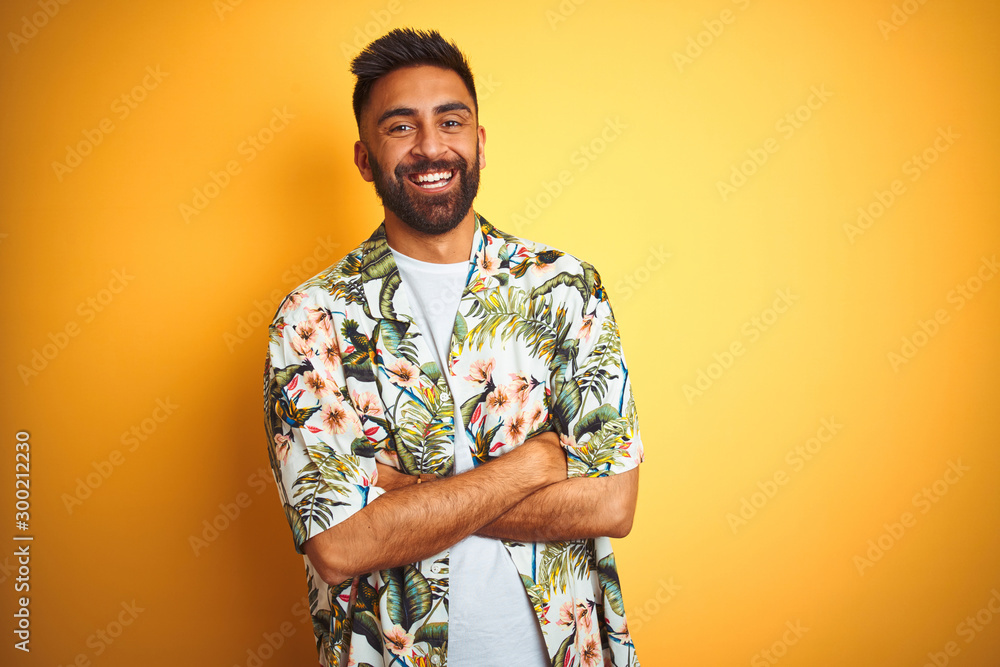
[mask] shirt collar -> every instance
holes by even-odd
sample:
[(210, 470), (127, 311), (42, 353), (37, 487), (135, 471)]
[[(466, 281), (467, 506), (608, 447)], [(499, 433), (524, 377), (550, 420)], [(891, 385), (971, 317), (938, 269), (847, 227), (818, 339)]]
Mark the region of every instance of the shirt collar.
[[(388, 243), (383, 220), (371, 235), (362, 245), (362, 254), (360, 270), (362, 285), (369, 311), (373, 318), (400, 321), (405, 321), (401, 314), (410, 312), (403, 292), (399, 288), (401, 284), (399, 271)], [(492, 277), (484, 274), (476, 259), (487, 251), (487, 235), (494, 234), (495, 230), (491, 224), (474, 212), (475, 220), (475, 228), (469, 256), (469, 272), (466, 284), (466, 291), (472, 286), (473, 291), (482, 291), (488, 283), (495, 282)]]

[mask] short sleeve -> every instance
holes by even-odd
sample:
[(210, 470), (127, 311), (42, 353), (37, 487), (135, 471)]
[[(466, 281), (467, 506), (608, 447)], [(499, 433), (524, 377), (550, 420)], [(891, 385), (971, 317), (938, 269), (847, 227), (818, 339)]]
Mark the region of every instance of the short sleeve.
[(637, 466), (643, 459), (643, 449), (639, 431), (637, 413), (619, 330), (599, 275), (591, 266), (585, 264), (585, 284), (590, 289), (585, 306), (568, 313), (569, 326), (559, 350), (551, 379), (553, 389), (552, 406), (555, 425), (567, 454), (569, 476), (602, 476), (624, 472)]
[(367, 436), (361, 416), (352, 403), (342, 365), (341, 346), (330, 311), (310, 299), (307, 293), (297, 292), (286, 298), (271, 326), (265, 374), (265, 416), (271, 465), (297, 551), (302, 554), (304, 541), (352, 516), (383, 491), (372, 483), (377, 474), (374, 453), (374, 433), (370, 428)]

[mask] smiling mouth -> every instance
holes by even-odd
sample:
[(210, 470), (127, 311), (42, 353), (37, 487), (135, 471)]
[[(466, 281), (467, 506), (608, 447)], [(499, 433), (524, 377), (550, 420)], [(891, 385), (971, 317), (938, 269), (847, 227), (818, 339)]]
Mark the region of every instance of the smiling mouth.
[(444, 170), (415, 174), (411, 174), (407, 176), (408, 180), (421, 189), (427, 191), (433, 191), (442, 189), (448, 186), (454, 177), (454, 170)]

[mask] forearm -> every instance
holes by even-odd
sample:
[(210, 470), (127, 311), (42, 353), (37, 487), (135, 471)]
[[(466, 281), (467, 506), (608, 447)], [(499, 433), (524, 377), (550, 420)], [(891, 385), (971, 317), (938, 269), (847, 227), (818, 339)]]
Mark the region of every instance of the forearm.
[(540, 446), (533, 451), (514, 452), (466, 473), (424, 484), (412, 484), (386, 493), (349, 518), (306, 542), (305, 551), (326, 582), (339, 582), (360, 574), (415, 562), (436, 554), (472, 534), (539, 489), (565, 478), (565, 458), (560, 462), (554, 457), (563, 455), (547, 445), (551, 451), (543, 452)]
[(627, 472), (600, 478), (575, 477), (545, 487), (531, 494), (493, 521), (476, 531), (479, 536), (522, 541), (561, 541), (591, 538), (600, 536), (623, 537), (630, 531), (636, 503), (638, 475), (638, 467)]

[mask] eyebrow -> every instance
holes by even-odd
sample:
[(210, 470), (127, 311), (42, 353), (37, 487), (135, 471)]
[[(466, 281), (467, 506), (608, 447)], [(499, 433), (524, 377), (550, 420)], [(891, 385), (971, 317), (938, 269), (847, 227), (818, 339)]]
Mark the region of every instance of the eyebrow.
[[(377, 125), (380, 125), (388, 119), (396, 117), (414, 117), (418, 115), (416, 109), (409, 107), (397, 107), (386, 111), (377, 119)], [(434, 114), (438, 115), (454, 111), (464, 111), (470, 114), (472, 113), (471, 109), (464, 103), (457, 101), (439, 105), (433, 109)]]

